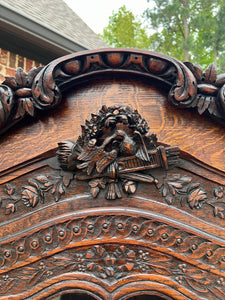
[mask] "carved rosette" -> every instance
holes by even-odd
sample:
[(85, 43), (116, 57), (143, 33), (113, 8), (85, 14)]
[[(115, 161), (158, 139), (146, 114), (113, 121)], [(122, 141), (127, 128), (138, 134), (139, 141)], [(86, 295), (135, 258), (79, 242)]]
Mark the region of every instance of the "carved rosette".
[(185, 107), (197, 107), (199, 113), (207, 112), (213, 115), (217, 120), (224, 121), (225, 115), (224, 74), (218, 75), (214, 66), (210, 65), (203, 74), (201, 67), (188, 63), (184, 64), (170, 57), (152, 52), (146, 51), (118, 49), (102, 50), (69, 55), (56, 60), (45, 67), (31, 69), (27, 75), (24, 70), (20, 68), (16, 72), (15, 77), (8, 77), (0, 86), (0, 123), (1, 133), (23, 118), (27, 114), (33, 116), (37, 110), (47, 110), (52, 108), (59, 104), (61, 100), (61, 94), (66, 90), (72, 86), (76, 87), (76, 82), (85, 77), (110, 72), (130, 73), (156, 79), (166, 86), (170, 87), (168, 97), (173, 104)]

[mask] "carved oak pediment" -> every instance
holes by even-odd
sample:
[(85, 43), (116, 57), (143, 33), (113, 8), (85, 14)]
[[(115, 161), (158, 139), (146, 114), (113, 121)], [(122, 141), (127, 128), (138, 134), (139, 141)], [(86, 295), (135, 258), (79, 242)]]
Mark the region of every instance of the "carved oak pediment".
[[(0, 178), (0, 299), (38, 299), (62, 294), (67, 291), (82, 291), (100, 299), (125, 299), (129, 296), (147, 293), (164, 296), (168, 299), (225, 299), (225, 176), (222, 168), (216, 169), (213, 164), (200, 161), (211, 145), (212, 160), (220, 166), (222, 160), (220, 156), (223, 150), (221, 127), (216, 125), (217, 142), (216, 146), (211, 122), (193, 126), (190, 112), (183, 123), (182, 111), (174, 107), (196, 107), (199, 113), (207, 112), (215, 117), (220, 123), (224, 123), (224, 75), (217, 76), (215, 68), (211, 66), (203, 73), (199, 67), (191, 64), (184, 64), (162, 55), (150, 52), (110, 49), (72, 55), (59, 59), (42, 68), (31, 70), (28, 74), (18, 69), (16, 76), (8, 79), (0, 86), (0, 126), (4, 132), (27, 114), (31, 115), (55, 107), (62, 99), (65, 103), (61, 112), (53, 111), (51, 116), (43, 115), (27, 128), (26, 150), (13, 159), (21, 142), (14, 152), (2, 156), (4, 166)], [(211, 135), (207, 145), (201, 140), (202, 156), (193, 156), (198, 136), (192, 141), (192, 131), (203, 130), (201, 137)], [(22, 129), (5, 135), (2, 139), (5, 150), (12, 139), (16, 143), (19, 135), (23, 136), (25, 125)], [(191, 154), (182, 147), (188, 138), (186, 145), (193, 144)], [(166, 87), (171, 106), (167, 104), (167, 97), (163, 94)], [(128, 83), (127, 74), (136, 77)], [(178, 129), (186, 126), (186, 132)], [(213, 148), (219, 147), (215, 155)], [(155, 127), (150, 123), (153, 118)], [(147, 94), (152, 94), (150, 101)]]

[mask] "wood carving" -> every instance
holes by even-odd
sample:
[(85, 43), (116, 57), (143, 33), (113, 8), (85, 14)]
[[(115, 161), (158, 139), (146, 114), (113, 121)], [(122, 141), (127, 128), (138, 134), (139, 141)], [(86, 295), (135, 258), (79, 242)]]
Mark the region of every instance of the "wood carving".
[(210, 65), (203, 74), (201, 67), (188, 63), (184, 64), (172, 58), (159, 54), (153, 52), (121, 49), (106, 49), (97, 52), (91, 51), (85, 53), (69, 55), (54, 61), (45, 67), (34, 68), (27, 75), (21, 67), (17, 70), (15, 77), (8, 77), (0, 86), (0, 133), (4, 132), (10, 127), (19, 121), (27, 114), (32, 116), (39, 110), (46, 110), (51, 109), (60, 103), (62, 97), (62, 93), (69, 89), (71, 85), (75, 86), (86, 77), (96, 75), (101, 76), (109, 71), (131, 74), (141, 75), (147, 78), (160, 81), (163, 86), (171, 88), (167, 97), (174, 105), (184, 107), (197, 107), (199, 114), (206, 112), (212, 115), (215, 119), (224, 124), (225, 114), (225, 103), (224, 90), (225, 74), (218, 75), (214, 66)]
[(0, 294), (4, 294), (8, 292), (12, 293), (16, 290), (15, 286), (20, 285), (25, 293), (30, 290), (37, 284), (41, 284), (65, 273), (70, 274), (88, 274), (89, 281), (93, 281), (93, 277), (106, 284), (106, 289), (110, 290), (117, 281), (130, 276), (135, 275), (143, 276), (145, 279), (152, 275), (156, 275), (159, 281), (168, 278), (178, 289), (182, 288), (194, 292), (201, 297), (210, 297), (207, 299), (224, 299), (225, 295), (225, 286), (224, 282), (225, 278), (217, 275), (211, 275), (208, 270), (200, 270), (191, 264), (185, 263), (178, 259), (170, 255), (166, 255), (146, 247), (127, 245), (112, 244), (104, 246), (98, 245), (86, 249), (74, 251), (68, 250), (58, 254), (18, 269), (19, 276), (16, 276), (16, 271), (11, 271), (7, 274), (3, 276), (0, 282), (1, 287)]
[[(210, 299), (224, 299), (225, 293), (225, 248), (207, 239), (185, 231), (179, 228), (144, 217), (131, 216), (127, 211), (128, 215), (103, 214), (98, 216), (71, 218), (65, 222), (55, 221), (53, 225), (45, 229), (38, 229), (32, 230), (23, 238), (16, 239), (12, 242), (1, 245), (0, 254), (1, 272), (0, 283), (0, 296), (16, 295), (19, 287), (24, 296), (32, 296), (37, 285), (41, 289), (46, 286), (54, 284), (66, 278), (70, 280), (77, 278), (86, 280), (90, 283), (94, 283), (105, 288), (110, 295), (119, 286), (123, 289), (123, 282), (136, 282), (149, 281), (160, 282), (167, 286), (173, 287), (191, 299), (193, 295)], [(134, 245), (135, 240), (139, 245)]]
[[(4, 195), (0, 197), (1, 207), (5, 216), (14, 213), (18, 210), (17, 206), (21, 201), (27, 208), (33, 208), (40, 204), (44, 204), (50, 196), (57, 202), (65, 195), (72, 181), (86, 181), (93, 199), (97, 197), (102, 189), (106, 199), (113, 200), (134, 194), (137, 189), (137, 183), (152, 184), (153, 189), (157, 189), (166, 204), (181, 207), (187, 206), (191, 209), (203, 209), (208, 206), (212, 211), (212, 215), (221, 219), (225, 219), (225, 194), (223, 186), (213, 186), (209, 194), (201, 184), (194, 181), (191, 176), (177, 173), (171, 173), (170, 169), (176, 166), (179, 160), (179, 147), (171, 147), (157, 146), (157, 136), (150, 133), (148, 125), (138, 112), (126, 106), (114, 106), (110, 107), (103, 106), (98, 114), (92, 114), (91, 120), (82, 127), (82, 134), (78, 137), (77, 142), (68, 141), (60, 142), (57, 153), (59, 164), (51, 167), (52, 172), (38, 174), (34, 177), (27, 180), (27, 184), (22, 186), (18, 191), (16, 186), (11, 183), (6, 184), (3, 190)], [(164, 170), (160, 176), (153, 174), (153, 170), (160, 168)]]
[(149, 128), (145, 120), (141, 117), (137, 111), (127, 107), (114, 106), (110, 107), (103, 106), (98, 115), (93, 113), (90, 121), (86, 121), (86, 125), (82, 127), (82, 134), (76, 142), (67, 141), (59, 143), (58, 156), (62, 169), (76, 171), (75, 179), (80, 180), (89, 180), (90, 191), (93, 197), (97, 197), (100, 189), (105, 189), (106, 184), (108, 188), (105, 199), (114, 200), (122, 197), (121, 186), (126, 194), (134, 194), (136, 190), (136, 186), (135, 182), (158, 183), (158, 181), (152, 176), (141, 171), (150, 170), (154, 168), (162, 167), (166, 169), (176, 164), (179, 156), (179, 149), (176, 147), (166, 147), (156, 145), (157, 139), (155, 135), (149, 133)]
[[(174, 109), (173, 105), (181, 108), (196, 108), (199, 114), (210, 115), (221, 124), (225, 124), (225, 74), (218, 75), (212, 64), (203, 72), (199, 66), (189, 63), (184, 64), (172, 58), (152, 52), (126, 49), (103, 49), (99, 51), (90, 51), (73, 54), (57, 59), (45, 67), (35, 68), (26, 74), (20, 67), (15, 76), (6, 79), (0, 86), (0, 135), (28, 114), (32, 117), (41, 112), (38, 122), (25, 128), (20, 126), (16, 132), (24, 134), (23, 147), (40, 137), (45, 141), (36, 154), (26, 157), (31, 148), (24, 150), (16, 147), (12, 153), (18, 154), (19, 160), (15, 162), (13, 155), (3, 158), (8, 162), (1, 171), (0, 204), (0, 299), (40, 299), (58, 296), (68, 292), (86, 293), (97, 300), (123, 300), (143, 294), (158, 295), (166, 299), (225, 300), (225, 173), (220, 169), (222, 148), (215, 145), (214, 136), (222, 142), (221, 127), (205, 119), (200, 128), (196, 120), (192, 120), (189, 111), (180, 116), (181, 109)], [(199, 147), (203, 156), (199, 156), (187, 148), (192, 143), (196, 145), (195, 131), (203, 127), (216, 135), (207, 132), (207, 143), (200, 142)], [(6, 148), (1, 150), (3, 157), (10, 145), (17, 142), (21, 135), (10, 132), (1, 139)], [(54, 108), (65, 98), (65, 109), (52, 111), (48, 119), (44, 111)], [(212, 159), (200, 161), (211, 145)], [(154, 119), (152, 127), (160, 140), (151, 132), (147, 123)], [(87, 117), (100, 102), (101, 109)], [(45, 134), (39, 129), (45, 126), (45, 121), (49, 122)], [(63, 130), (63, 135), (57, 135), (59, 127)], [(130, 107), (124, 105), (127, 98)], [(77, 129), (81, 122), (81, 134)], [(166, 103), (167, 96), (172, 105)], [(184, 135), (183, 126), (188, 128)], [(27, 130), (29, 137), (26, 141)]]

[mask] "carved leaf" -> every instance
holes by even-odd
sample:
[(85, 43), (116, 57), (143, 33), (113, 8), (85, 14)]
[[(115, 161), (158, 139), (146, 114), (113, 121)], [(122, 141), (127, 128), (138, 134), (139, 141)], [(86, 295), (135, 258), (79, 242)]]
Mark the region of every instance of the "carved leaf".
[(214, 215), (220, 217), (218, 218), (224, 219), (225, 218), (224, 213), (224, 208), (223, 208), (219, 206), (215, 206), (214, 209)]
[(90, 191), (93, 198), (96, 198), (100, 190), (97, 186), (92, 188), (91, 187)]
[(199, 188), (196, 189), (191, 191), (188, 196), (188, 201), (190, 208), (200, 208), (203, 202), (208, 198), (207, 194), (203, 189)]
[(66, 186), (64, 187), (68, 187), (71, 181), (72, 179), (73, 181), (74, 174), (71, 172), (63, 172), (62, 176), (63, 184)]
[(173, 204), (173, 202), (174, 198), (169, 194), (167, 196), (166, 194), (165, 200), (169, 205)]
[(16, 72), (15, 76), (16, 82), (17, 82), (19, 86), (24, 87), (28, 86), (27, 85), (28, 80), (27, 75), (27, 74), (23, 69), (19, 67)]
[(91, 188), (93, 188), (97, 187), (99, 183), (99, 179), (95, 179), (90, 181), (88, 182), (90, 183), (88, 183)]
[(201, 115), (208, 109), (210, 104), (213, 99), (213, 97), (209, 96), (204, 96), (206, 95), (199, 97), (198, 104), (197, 102), (198, 113)]
[(15, 212), (15, 205), (12, 203), (11, 203), (7, 204), (7, 206), (5, 208), (5, 214), (8, 215)]
[(224, 194), (224, 190), (222, 186), (217, 186), (219, 187), (215, 188), (213, 192), (215, 196), (219, 198), (219, 199), (223, 198)]
[(185, 65), (191, 70), (197, 81), (198, 82), (200, 82), (202, 78), (202, 73), (203, 73), (201, 68), (200, 66), (196, 64), (192, 64), (191, 62), (185, 62)]
[(41, 67), (35, 67), (30, 70), (27, 76), (27, 81), (28, 79), (27, 85), (28, 87), (32, 87), (31, 86), (35, 77), (43, 68), (43, 66), (39, 66)]
[(9, 87), (2, 85), (0, 85), (0, 127), (4, 126), (5, 123), (9, 117), (13, 107), (14, 103), (14, 99), (12, 95), (12, 91)]
[(45, 175), (39, 175), (35, 178), (41, 183), (44, 184), (50, 181), (48, 179)]
[(43, 271), (38, 271), (34, 273), (33, 274), (30, 278), (28, 282), (29, 285), (33, 285), (42, 277), (45, 272), (45, 270)]
[(204, 79), (204, 82), (207, 83), (213, 83), (215, 82), (217, 77), (217, 73), (216, 66), (214, 64), (210, 64), (205, 71), (203, 75)]
[(4, 82), (3, 83), (3, 84), (8, 86), (14, 90), (18, 88), (18, 87), (15, 77), (6, 77)]
[(207, 279), (203, 280), (199, 280), (194, 278), (193, 276), (195, 275), (191, 274), (191, 277), (186, 277), (185, 279), (190, 286), (195, 290), (201, 293), (207, 293), (208, 291), (207, 284), (210, 284), (211, 282), (211, 281)]
[(28, 113), (29, 115), (34, 116), (34, 106), (31, 98), (24, 98), (19, 100), (23, 101), (22, 102), (23, 104), (24, 111)]
[(22, 99), (18, 99), (18, 103), (17, 110), (15, 117), (15, 119), (22, 117), (21, 118), (26, 114), (24, 113), (26, 112), (23, 105), (23, 101)]
[(162, 275), (169, 276), (171, 275), (171, 271), (170, 273), (169, 268), (168, 269), (162, 266), (158, 265), (152, 265), (151, 263), (151, 269), (152, 269), (157, 273)]
[(7, 184), (5, 186), (5, 192), (9, 195), (11, 196), (12, 195), (15, 193), (15, 187), (11, 186), (13, 185)]

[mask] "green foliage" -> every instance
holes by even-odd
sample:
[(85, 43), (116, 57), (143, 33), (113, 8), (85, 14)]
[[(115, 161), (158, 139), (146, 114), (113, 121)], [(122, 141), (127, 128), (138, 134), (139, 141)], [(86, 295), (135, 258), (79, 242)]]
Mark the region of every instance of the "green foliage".
[(109, 18), (109, 22), (108, 26), (103, 29), (103, 33), (101, 36), (106, 43), (110, 46), (117, 47), (127, 47), (145, 49), (149, 49), (150, 45), (150, 41), (145, 27), (142, 26), (142, 22), (135, 17), (131, 11), (127, 10), (125, 6), (122, 6), (117, 12), (113, 12), (112, 16)]
[[(151, 50), (163, 53), (176, 58), (182, 61), (192, 61), (199, 64), (204, 68), (213, 62), (219, 67), (219, 71), (225, 70), (225, 50), (223, 46), (225, 38), (225, 5), (224, 0), (146, 0), (149, 4), (149, 8), (143, 12), (142, 21), (133, 15), (131, 11), (127, 10), (125, 6), (121, 7), (117, 12), (113, 12), (109, 20), (108, 26), (104, 28), (102, 37), (110, 47), (131, 47)], [(148, 27), (143, 26), (144, 20)], [(149, 32), (152, 32), (151, 36)]]
[(173, 56), (182, 61), (189, 60), (199, 64), (204, 67), (213, 61), (216, 64), (222, 65), (221, 59), (218, 59), (218, 54), (222, 54), (223, 48), (223, 42), (225, 35), (225, 21), (223, 17), (225, 12), (225, 5), (222, 0), (147, 0), (153, 9), (147, 9), (143, 15), (151, 27), (156, 31), (151, 38), (153, 42), (151, 46), (153, 46), (155, 51), (161, 52), (165, 54)]

